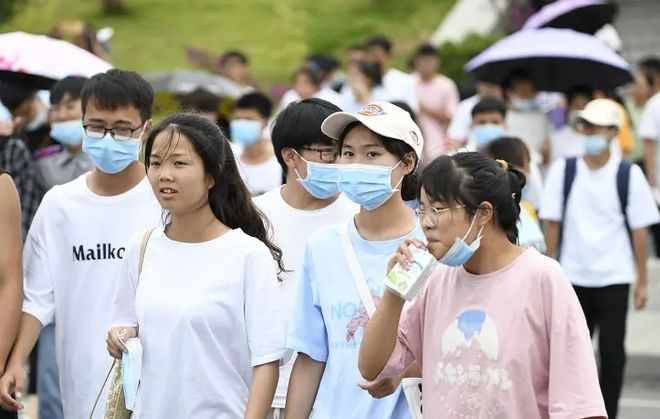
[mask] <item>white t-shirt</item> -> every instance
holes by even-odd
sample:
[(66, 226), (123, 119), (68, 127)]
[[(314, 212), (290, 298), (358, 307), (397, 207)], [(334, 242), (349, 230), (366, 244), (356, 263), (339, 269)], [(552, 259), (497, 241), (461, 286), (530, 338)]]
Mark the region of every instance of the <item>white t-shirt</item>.
[[(253, 201), (262, 210), (270, 222), (274, 230), (273, 238), (282, 251), (285, 267), (289, 272), (282, 274), (283, 280), (279, 286), (282, 304), (285, 308), (287, 318), (292, 317), (296, 290), (303, 261), (305, 245), (309, 236), (320, 229), (349, 219), (359, 211), (359, 207), (341, 194), (336, 201), (324, 208), (316, 210), (300, 210), (292, 207), (285, 202), (281, 194), (281, 189), (276, 189), (258, 197)], [(276, 394), (273, 403), (273, 407), (284, 408), (289, 380), (294, 359), (280, 368), (280, 377)]]
[(472, 125), (472, 116), (471, 114), (472, 110), (481, 99), (480, 95), (475, 95), (461, 101), (458, 106), (453, 116), (450, 124), (448, 128), (448, 135), (451, 140), (464, 142), (468, 140)]
[(509, 110), (507, 114), (507, 134), (513, 136), (520, 138), (529, 147), (530, 152), (540, 154), (542, 149), (543, 142), (550, 139), (551, 131), (551, 124), (549, 119), (546, 114), (540, 111), (525, 111)]
[(282, 177), (283, 179), (282, 169), (275, 156), (260, 164), (247, 164), (239, 159), (237, 162), (241, 176), (246, 184), (252, 196), (257, 196), (275, 189), (282, 185)]
[(253, 367), (279, 360), (288, 360), (285, 344), (285, 320), (278, 300), (272, 296), (277, 293), (277, 270), (271, 254), (263, 243), (238, 229), (230, 231), (215, 239), (201, 243), (188, 243), (172, 241), (159, 229), (153, 232), (148, 242), (138, 285), (140, 249), (144, 232), (139, 233), (130, 241), (116, 293), (113, 325), (139, 325), (139, 336), (143, 349), (142, 371), (133, 419), (188, 418), (207, 419), (244, 417), (252, 379)]
[[(24, 260), (25, 299), (22, 311), (34, 316), (45, 326), (55, 321), (56, 358), (60, 373), (60, 385), (65, 418), (70, 419), (87, 419), (112, 361), (107, 352), (105, 340), (112, 318), (112, 302), (127, 243), (135, 233), (158, 224), (161, 218), (161, 209), (146, 178), (131, 190), (116, 196), (98, 196), (88, 188), (85, 174), (70, 182), (56, 187), (47, 192), (36, 214), (25, 243)], [(95, 413), (95, 419), (102, 416), (103, 398)]]
[[(312, 97), (324, 100), (329, 102), (338, 106), (341, 102), (341, 98), (339, 94), (335, 91), (329, 87), (323, 87), (317, 92)], [(285, 109), (290, 104), (301, 100), (301, 98), (298, 94), (294, 89), (290, 89), (284, 93), (281, 99), (279, 107), (279, 112)]]
[[(649, 139), (657, 141), (655, 142), (660, 142), (660, 92), (658, 92), (646, 103), (638, 131), (638, 134), (641, 139)], [(656, 145), (656, 167), (660, 161), (660, 145)], [(660, 170), (656, 170), (657, 183), (660, 185)]]
[[(560, 256), (560, 262), (571, 282), (575, 285), (587, 287), (602, 287), (615, 284), (633, 283), (635, 279), (635, 266), (634, 255), (624, 221), (617, 190), (616, 177), (621, 158), (612, 156), (604, 167), (591, 171), (582, 158), (578, 160), (576, 175), (567, 202)], [(632, 230), (645, 228), (660, 221), (660, 216), (649, 187), (640, 168), (635, 165), (631, 169), (627, 213), (627, 219)], [(556, 222), (562, 222), (563, 183), (566, 160), (558, 160), (552, 167), (546, 180), (544, 197), (539, 218)]]
[[(408, 104), (414, 112), (419, 112), (419, 104), (416, 97), (415, 90), (415, 79), (412, 75), (397, 69), (392, 68), (383, 76), (381, 85), (375, 87), (372, 92), (370, 101), (385, 101), (389, 102), (402, 101)], [(344, 111), (354, 113), (359, 111), (367, 103), (362, 103), (358, 102), (348, 82), (343, 87), (340, 93), (340, 104), (337, 105)]]

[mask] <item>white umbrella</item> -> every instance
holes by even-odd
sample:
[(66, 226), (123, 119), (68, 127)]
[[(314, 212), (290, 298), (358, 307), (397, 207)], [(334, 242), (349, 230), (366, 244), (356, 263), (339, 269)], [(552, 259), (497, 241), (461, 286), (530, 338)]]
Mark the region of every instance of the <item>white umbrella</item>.
[(68, 76), (79, 76), (90, 77), (98, 73), (104, 72), (113, 67), (109, 63), (99, 58), (93, 54), (75, 45), (65, 41), (54, 39), (44, 35), (37, 35), (20, 32), (0, 33), (0, 79), (11, 82), (41, 89), (48, 89), (56, 81)]

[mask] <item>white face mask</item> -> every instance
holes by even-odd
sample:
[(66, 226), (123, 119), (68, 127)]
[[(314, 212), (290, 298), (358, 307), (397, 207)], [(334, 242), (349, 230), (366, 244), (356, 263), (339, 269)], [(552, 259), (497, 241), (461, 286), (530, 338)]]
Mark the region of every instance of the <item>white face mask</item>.
[(34, 131), (40, 128), (45, 125), (48, 120), (48, 112), (46, 108), (40, 106), (38, 111), (34, 118), (30, 122), (25, 125), (25, 131)]

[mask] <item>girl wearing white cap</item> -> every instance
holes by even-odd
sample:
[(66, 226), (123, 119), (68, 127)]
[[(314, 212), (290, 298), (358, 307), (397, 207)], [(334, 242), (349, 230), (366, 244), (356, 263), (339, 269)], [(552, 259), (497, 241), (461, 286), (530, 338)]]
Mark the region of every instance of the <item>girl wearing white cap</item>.
[(419, 129), (407, 112), (387, 102), (372, 102), (356, 113), (336, 112), (322, 123), (322, 132), (339, 142), (342, 164), (336, 166), (336, 179), (342, 192), (350, 199), (361, 206), (360, 212), (349, 222), (324, 229), (311, 236), (306, 246), (302, 275), (295, 305), (294, 315), (287, 339), (287, 346), (299, 354), (293, 369), (288, 393), (286, 419), (308, 418), (313, 406), (315, 419), (332, 418), (410, 418), (405, 398), (399, 387), (400, 379), (410, 373), (388, 380), (366, 383), (361, 378), (357, 369), (358, 351), (364, 329), (382, 294), (388, 260), (401, 242), (408, 238), (423, 239), (423, 234), (413, 213), (404, 201), (415, 198), (415, 172), (423, 145), (423, 139)]

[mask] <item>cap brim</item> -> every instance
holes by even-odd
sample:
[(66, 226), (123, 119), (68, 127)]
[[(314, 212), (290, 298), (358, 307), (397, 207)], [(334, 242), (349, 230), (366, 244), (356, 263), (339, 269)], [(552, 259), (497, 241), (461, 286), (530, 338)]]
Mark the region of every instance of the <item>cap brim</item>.
[(336, 140), (340, 140), (340, 138), (347, 126), (353, 122), (359, 121), (353, 114), (345, 112), (337, 112), (327, 117), (323, 122), (321, 126), (322, 133)]
[(579, 122), (586, 123), (590, 125), (604, 127), (611, 127), (613, 126), (619, 128), (621, 123), (612, 123), (612, 121), (599, 120), (599, 119), (589, 115), (583, 112), (579, 112), (577, 116), (577, 121)]

